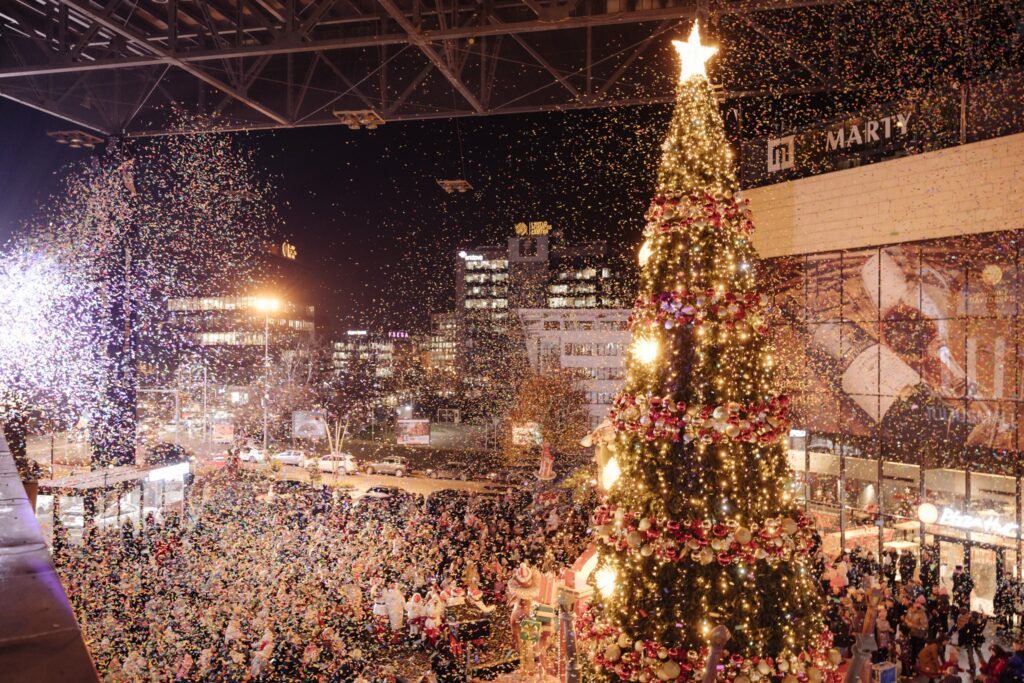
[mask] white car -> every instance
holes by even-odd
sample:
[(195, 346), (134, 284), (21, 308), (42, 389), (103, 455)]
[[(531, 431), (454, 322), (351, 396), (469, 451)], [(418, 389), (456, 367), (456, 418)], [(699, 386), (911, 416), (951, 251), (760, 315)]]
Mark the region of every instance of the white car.
[(353, 456), (349, 453), (331, 453), (317, 458), (311, 458), (306, 461), (306, 467), (315, 466), (324, 472), (328, 472), (338, 474), (352, 474), (358, 472), (358, 467)]
[(239, 459), (243, 462), (258, 463), (262, 463), (266, 460), (265, 455), (262, 450), (254, 447), (243, 448), (239, 453)]
[(272, 456), (273, 460), (282, 464), (283, 465), (289, 465), (302, 466), (306, 461), (306, 457), (304, 452), (300, 450), (286, 450)]

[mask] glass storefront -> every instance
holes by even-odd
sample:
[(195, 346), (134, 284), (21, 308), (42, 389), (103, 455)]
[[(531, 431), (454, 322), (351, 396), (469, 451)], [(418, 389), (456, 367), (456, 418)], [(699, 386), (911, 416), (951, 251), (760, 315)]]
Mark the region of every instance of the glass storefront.
[[(36, 506), (37, 517), (46, 539), (52, 543), (55, 517), (60, 522), (70, 543), (82, 543), (84, 529), (89, 525), (103, 530), (129, 523), (140, 529), (150, 520), (161, 521), (167, 511), (181, 511), (184, 502), (185, 480), (190, 470), (188, 462), (164, 466), (147, 468), (120, 468), (98, 475), (91, 473), (42, 483)], [(94, 500), (94, 510), (87, 510), (87, 499), (90, 495)]]
[(1022, 233), (1009, 231), (766, 261), (763, 275), (772, 293), (770, 320), (781, 382), (792, 401), (791, 465), (795, 471), (794, 490), (821, 529), (828, 554), (859, 545), (877, 555), (886, 547), (918, 553), (923, 546), (937, 546), (940, 579), (948, 589), (954, 567), (963, 565), (975, 579), (974, 603), (988, 612), (1001, 581), (1021, 577), (1021, 424), (1024, 417), (1024, 351), (1020, 302), (1024, 300), (1021, 254)]

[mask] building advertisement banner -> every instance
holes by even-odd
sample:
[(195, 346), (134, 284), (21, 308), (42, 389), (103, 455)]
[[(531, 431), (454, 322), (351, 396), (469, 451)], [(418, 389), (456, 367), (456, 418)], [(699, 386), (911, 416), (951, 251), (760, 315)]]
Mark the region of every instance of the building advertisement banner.
[(399, 445), (430, 445), (430, 419), (398, 419), (396, 422), (396, 440)]
[(540, 446), (542, 437), (539, 425), (535, 422), (527, 422), (522, 425), (512, 425), (512, 442), (513, 446), (525, 447)]
[(970, 468), (997, 473), (1011, 473), (1020, 444), (1022, 363), (1020, 300), (1024, 300), (1018, 251), (1019, 233), (1004, 232), (900, 245), (778, 259), (766, 262), (764, 275), (773, 294), (771, 327), (777, 350), (779, 378), (793, 401), (793, 427), (809, 434), (807, 451), (924, 465), (928, 468)]
[(866, 111), (857, 116), (820, 123), (766, 138), (747, 139), (740, 142), (739, 171), (741, 186), (748, 188), (856, 166), (883, 158), (932, 150), (955, 144), (959, 138), (959, 91), (951, 88), (936, 93), (912, 95), (905, 100), (886, 104)]
[(298, 438), (318, 441), (327, 438), (327, 430), (326, 413), (323, 411), (293, 411), (293, 437)]
[(234, 425), (226, 422), (221, 422), (212, 424), (211, 437), (214, 443), (223, 444), (230, 444), (234, 442)]

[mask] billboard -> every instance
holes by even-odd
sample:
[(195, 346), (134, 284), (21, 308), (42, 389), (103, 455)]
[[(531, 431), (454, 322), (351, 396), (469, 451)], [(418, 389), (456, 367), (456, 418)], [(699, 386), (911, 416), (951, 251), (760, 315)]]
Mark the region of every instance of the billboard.
[(535, 422), (527, 422), (520, 425), (513, 425), (511, 429), (512, 433), (512, 445), (524, 447), (538, 446), (542, 443), (542, 438), (539, 425)]
[(327, 436), (326, 412), (322, 411), (293, 411), (293, 418), (292, 433), (295, 438), (299, 438), (319, 441)]
[(224, 422), (221, 422), (212, 424), (211, 433), (211, 437), (214, 443), (223, 444), (230, 444), (234, 442), (234, 427), (232, 423)]
[(398, 419), (396, 422), (396, 437), (398, 445), (430, 445), (430, 419)]
[(765, 261), (763, 275), (773, 296), (771, 326), (779, 380), (793, 400), (793, 427), (819, 435), (816, 448), (833, 453), (942, 467), (981, 469), (997, 473), (1012, 470), (1012, 453), (1020, 449), (1021, 394), (1024, 372), (1020, 342), (1021, 318), (1018, 302), (1024, 299), (1018, 233), (1002, 232)]

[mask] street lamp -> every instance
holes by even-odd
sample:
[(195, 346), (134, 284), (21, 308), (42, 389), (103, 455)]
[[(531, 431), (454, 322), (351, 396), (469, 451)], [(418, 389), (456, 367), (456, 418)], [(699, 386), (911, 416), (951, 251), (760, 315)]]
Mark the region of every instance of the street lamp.
[(263, 448), (264, 458), (268, 458), (268, 414), (269, 392), (269, 316), (271, 312), (276, 311), (282, 306), (280, 300), (273, 297), (255, 297), (252, 301), (254, 308), (264, 313), (265, 320), (264, 351), (263, 414)]

